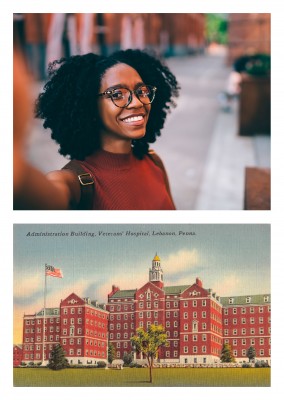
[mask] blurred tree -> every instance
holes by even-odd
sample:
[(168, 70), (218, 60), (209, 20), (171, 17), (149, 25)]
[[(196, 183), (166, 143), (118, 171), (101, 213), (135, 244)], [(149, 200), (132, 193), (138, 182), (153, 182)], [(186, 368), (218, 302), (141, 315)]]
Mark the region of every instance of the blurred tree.
[(227, 44), (228, 38), (228, 23), (227, 18), (225, 14), (217, 14), (209, 13), (211, 14), (206, 14), (206, 36), (208, 43), (212, 43), (213, 42), (221, 44)]

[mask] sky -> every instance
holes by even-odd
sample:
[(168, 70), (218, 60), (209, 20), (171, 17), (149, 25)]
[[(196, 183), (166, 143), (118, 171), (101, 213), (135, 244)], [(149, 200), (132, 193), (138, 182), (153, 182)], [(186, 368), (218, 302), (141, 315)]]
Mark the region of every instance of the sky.
[(193, 284), (197, 276), (202, 280), (204, 288), (211, 288), (220, 296), (270, 293), (270, 226), (265, 224), (134, 224), (59, 224), (14, 224), (14, 343), (22, 343), (22, 315), (35, 313), (43, 307), (44, 287), (44, 268), (46, 263), (63, 271), (63, 279), (47, 277), (47, 307), (57, 307), (62, 299), (74, 292), (81, 297), (89, 297), (93, 300), (105, 302), (113, 284), (117, 285), (121, 290), (139, 288), (148, 281), (149, 270), (156, 252), (160, 258), (163, 270), (165, 286), (187, 284)]

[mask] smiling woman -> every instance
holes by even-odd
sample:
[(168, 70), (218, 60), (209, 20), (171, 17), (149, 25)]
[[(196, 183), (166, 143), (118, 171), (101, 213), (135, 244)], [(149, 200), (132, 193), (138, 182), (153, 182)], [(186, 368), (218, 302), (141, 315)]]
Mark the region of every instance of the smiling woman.
[[(38, 202), (38, 208), (68, 209), (129, 210), (174, 210), (174, 206), (165, 169), (161, 160), (149, 147), (149, 143), (154, 143), (161, 133), (167, 113), (175, 105), (173, 98), (178, 96), (179, 87), (175, 77), (170, 71), (158, 58), (140, 50), (117, 51), (108, 57), (100, 56), (92, 53), (54, 61), (49, 67), (49, 78), (36, 103), (36, 117), (44, 120), (43, 127), (51, 129), (51, 137), (60, 145), (59, 153), (72, 159), (62, 170), (48, 173), (46, 178), (58, 192), (57, 200), (53, 197), (49, 205), (45, 198), (43, 206)], [(26, 208), (23, 203), (19, 208)]]

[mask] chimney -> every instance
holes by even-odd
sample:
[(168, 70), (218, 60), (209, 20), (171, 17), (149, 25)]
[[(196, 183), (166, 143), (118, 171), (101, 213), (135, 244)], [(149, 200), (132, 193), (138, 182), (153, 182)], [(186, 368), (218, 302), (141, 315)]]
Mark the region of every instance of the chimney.
[(197, 285), (202, 288), (203, 286), (201, 279), (197, 277), (196, 280), (196, 285)]

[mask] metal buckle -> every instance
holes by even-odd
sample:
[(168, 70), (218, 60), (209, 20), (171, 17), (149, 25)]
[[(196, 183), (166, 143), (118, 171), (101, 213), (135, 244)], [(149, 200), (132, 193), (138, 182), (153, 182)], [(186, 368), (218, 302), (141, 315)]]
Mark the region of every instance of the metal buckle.
[[(78, 175), (78, 178), (82, 186), (90, 185), (94, 183), (94, 181), (92, 175), (89, 173), (86, 173)], [(82, 177), (89, 177), (91, 180), (91, 182), (84, 182), (82, 179)]]

